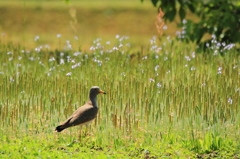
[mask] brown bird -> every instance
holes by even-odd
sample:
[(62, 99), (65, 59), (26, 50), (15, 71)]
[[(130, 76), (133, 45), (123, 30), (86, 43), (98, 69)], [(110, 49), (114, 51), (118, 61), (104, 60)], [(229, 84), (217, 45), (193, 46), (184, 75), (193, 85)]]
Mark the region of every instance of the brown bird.
[(96, 116), (98, 112), (97, 97), (97, 95), (103, 93), (101, 94), (106, 94), (105, 92), (100, 89), (101, 88), (97, 86), (93, 86), (90, 90), (89, 97), (88, 103), (87, 101), (86, 104), (78, 108), (64, 123), (56, 127), (55, 131), (58, 132), (60, 132), (65, 129), (74, 126), (80, 126), (89, 124)]

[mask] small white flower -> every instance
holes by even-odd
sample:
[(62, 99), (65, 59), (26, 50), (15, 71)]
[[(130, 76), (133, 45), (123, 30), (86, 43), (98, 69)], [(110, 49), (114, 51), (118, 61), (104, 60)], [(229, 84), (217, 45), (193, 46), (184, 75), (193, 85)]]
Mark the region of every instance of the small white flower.
[(148, 58), (148, 56), (145, 56), (141, 59), (144, 60)]
[(36, 37), (35, 35), (34, 41), (38, 41), (40, 37), (37, 35)]
[(80, 52), (76, 52), (72, 55), (77, 56), (83, 54)]
[(233, 103), (233, 100), (230, 98), (228, 98), (228, 103), (231, 104)]
[(60, 64), (64, 64), (64, 59), (60, 59)]
[(67, 76), (71, 76), (72, 74), (72, 72), (70, 72), (65, 75)]
[(55, 58), (53, 57), (49, 59), (50, 63), (52, 61), (55, 61)]
[(155, 82), (155, 80), (151, 78), (150, 79), (149, 78), (150, 82)]
[(118, 49), (115, 45), (112, 50), (118, 50)]
[(123, 45), (121, 42), (119, 45), (119, 48), (124, 46)]
[(61, 37), (61, 34), (58, 34), (56, 35), (58, 39), (59, 38)]
[(191, 58), (189, 56), (185, 56), (185, 58), (187, 61), (191, 61)]
[(168, 27), (165, 25), (163, 26), (163, 30), (167, 30)]
[(159, 88), (163, 87), (162, 86), (160, 82), (158, 83), (157, 84), (158, 89)]
[(196, 70), (196, 69), (193, 65), (190, 69), (191, 71)]
[(156, 72), (160, 66), (158, 65), (156, 65), (154, 69)]
[(126, 72), (122, 72), (120, 75), (122, 76), (126, 76), (125, 73)]
[(183, 24), (186, 24), (187, 22), (186, 18), (185, 20), (184, 18), (182, 21)]
[(74, 39), (78, 40), (78, 36), (74, 36)]

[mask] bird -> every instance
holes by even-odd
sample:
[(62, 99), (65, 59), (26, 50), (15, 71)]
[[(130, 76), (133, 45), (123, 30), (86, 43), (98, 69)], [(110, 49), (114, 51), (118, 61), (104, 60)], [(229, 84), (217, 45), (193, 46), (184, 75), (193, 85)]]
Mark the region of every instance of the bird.
[(102, 91), (99, 86), (94, 86), (90, 88), (89, 99), (84, 105), (80, 107), (64, 122), (60, 125), (55, 128), (55, 132), (60, 132), (67, 128), (71, 127), (76, 126), (88, 125), (91, 121), (95, 119), (98, 112), (97, 95), (100, 94), (106, 94), (106, 92)]

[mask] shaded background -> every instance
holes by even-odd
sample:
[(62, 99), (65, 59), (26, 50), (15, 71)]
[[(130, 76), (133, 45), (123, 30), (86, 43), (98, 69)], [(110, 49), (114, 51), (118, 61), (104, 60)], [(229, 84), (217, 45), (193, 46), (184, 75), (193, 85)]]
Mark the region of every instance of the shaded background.
[[(74, 48), (78, 47), (84, 50), (88, 50), (91, 46), (94, 39), (101, 38), (103, 42), (110, 41), (113, 45), (116, 40), (115, 35), (125, 36), (123, 35), (129, 36), (129, 41), (133, 49), (134, 48), (147, 47), (152, 36), (157, 36), (157, 31), (155, 25), (157, 10), (149, 0), (142, 3), (138, 0), (130, 0), (126, 1), (114, 0), (116, 1), (104, 0), (78, 1), (71, 1), (71, 3), (66, 3), (66, 1), (26, 1), (19, 0), (17, 1), (0, 2), (0, 26), (1, 40), (5, 42), (11, 41), (15, 43), (19, 43), (27, 48), (32, 48), (41, 45), (49, 45), (51, 49), (61, 49), (65, 43), (66, 39), (70, 41)], [(178, 17), (174, 22), (166, 24), (168, 29), (164, 31), (164, 35), (171, 36), (175, 36), (177, 29), (177, 25), (180, 21)], [(191, 18), (192, 14), (188, 13), (188, 17)], [(61, 35), (61, 37), (57, 39), (57, 34)]]

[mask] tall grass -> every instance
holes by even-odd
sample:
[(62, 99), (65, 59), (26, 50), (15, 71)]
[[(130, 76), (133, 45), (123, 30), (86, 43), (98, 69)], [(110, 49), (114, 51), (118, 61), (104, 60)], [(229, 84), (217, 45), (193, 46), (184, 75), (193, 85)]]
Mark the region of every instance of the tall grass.
[[(68, 129), (59, 134), (54, 133), (54, 129), (60, 122), (65, 120), (73, 111), (86, 102), (90, 87), (96, 85), (100, 86), (107, 94), (98, 96), (98, 101), (100, 110), (96, 120), (91, 125), (89, 129), (91, 136), (84, 138), (86, 144), (104, 148), (105, 146), (126, 151), (127, 144), (136, 147), (148, 147), (143, 151), (150, 151), (154, 156), (154, 151), (150, 147), (154, 147), (163, 152), (168, 152), (170, 145), (175, 145), (177, 149), (185, 148), (196, 153), (203, 153), (227, 149), (236, 149), (239, 144), (239, 132), (240, 118), (239, 107), (240, 103), (239, 56), (234, 48), (223, 50), (224, 56), (216, 53), (216, 49), (209, 48), (208, 54), (194, 52), (195, 46), (168, 40), (158, 45), (155, 38), (150, 40), (149, 49), (138, 52), (132, 52), (126, 37), (117, 37), (118, 41), (115, 45), (108, 45), (101, 39), (95, 40), (89, 52), (74, 51), (68, 47), (61, 51), (50, 51), (46, 48), (41, 47), (28, 51), (20, 46), (9, 44), (1, 44), (0, 69), (1, 86), (0, 97), (0, 122), (2, 141), (18, 138), (22, 138), (26, 136), (35, 136), (48, 140), (50, 135), (51, 140), (69, 143), (78, 138), (78, 127)], [(179, 153), (170, 151), (171, 156)]]

